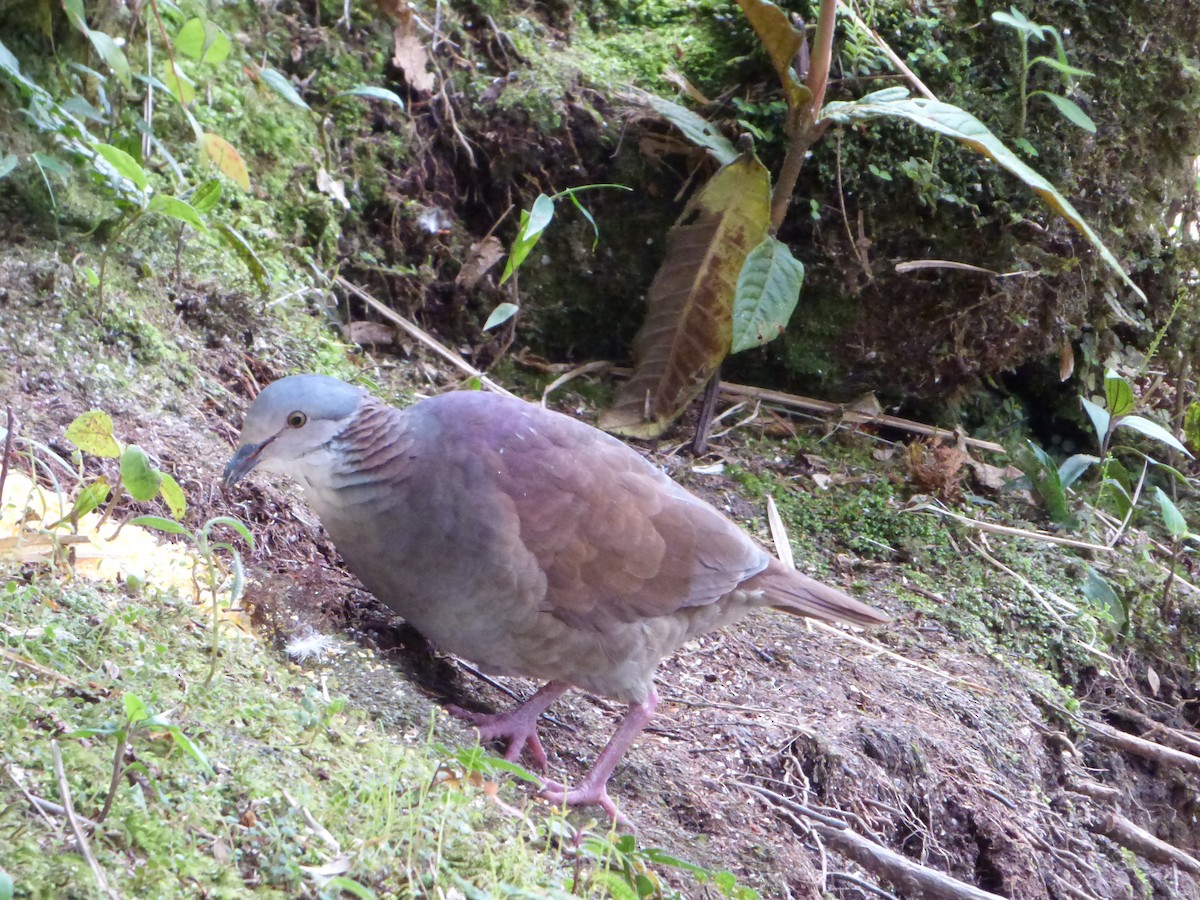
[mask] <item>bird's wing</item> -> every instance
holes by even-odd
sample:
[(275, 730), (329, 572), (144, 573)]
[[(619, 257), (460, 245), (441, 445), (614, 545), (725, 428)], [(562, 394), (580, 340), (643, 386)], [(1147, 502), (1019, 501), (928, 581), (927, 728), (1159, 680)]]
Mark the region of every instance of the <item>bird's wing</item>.
[(710, 505), (690, 494), (620, 441), (578, 421), (525, 404), (508, 403), (501, 423), (489, 412), (472, 424), (468, 415), (455, 424), (475, 447), (487, 484), (505, 498), (519, 523), (521, 543), (545, 574), (546, 590), (540, 602), (545, 610), (576, 627), (603, 629), (606, 625), (668, 615), (680, 609), (712, 603), (767, 566), (769, 557), (744, 532)]

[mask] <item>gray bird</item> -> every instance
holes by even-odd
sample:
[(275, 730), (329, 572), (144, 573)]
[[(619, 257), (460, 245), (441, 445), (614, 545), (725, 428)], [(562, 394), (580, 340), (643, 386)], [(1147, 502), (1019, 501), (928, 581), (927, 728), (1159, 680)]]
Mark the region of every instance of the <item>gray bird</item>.
[(653, 681), (658, 662), (688, 640), (741, 617), (756, 607), (772, 607), (795, 615), (874, 626), (889, 621), (885, 615), (780, 563), (714, 507), (685, 490), (624, 443), (584, 423), (520, 400), (478, 391), (451, 392), (398, 410), (335, 378), (298, 374), (265, 387), (247, 412), (238, 447), (223, 473), (228, 487), (256, 468), (295, 478), (350, 568), (370, 591), (443, 649), (473, 662), (489, 673), (523, 675), (547, 682), (531, 699), (510, 712), (488, 715), (450, 711), (476, 724), (482, 740), (507, 739), (506, 759), (517, 760), (526, 747), (543, 770), (547, 760), (537, 732), (538, 717), (571, 686), (629, 703), (628, 711), (589, 773), (572, 789), (546, 781), (542, 793), (556, 804), (599, 805), (617, 819), (606, 785), (618, 760), (651, 718), (658, 700)]

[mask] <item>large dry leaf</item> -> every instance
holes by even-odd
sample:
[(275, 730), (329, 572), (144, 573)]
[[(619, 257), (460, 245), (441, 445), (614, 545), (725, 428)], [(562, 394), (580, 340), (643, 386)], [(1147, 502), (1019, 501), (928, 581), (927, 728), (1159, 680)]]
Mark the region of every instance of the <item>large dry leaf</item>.
[(770, 174), (751, 151), (720, 169), (702, 190), (691, 199), (668, 236), (666, 256), (647, 294), (648, 315), (634, 343), (635, 370), (612, 406), (601, 415), (600, 425), (608, 431), (630, 437), (651, 438), (658, 436), (703, 387), (730, 351), (732, 336), (732, 308), (738, 275), (749, 252), (765, 238), (769, 222)]
[(435, 86), (435, 74), (428, 70), (428, 53), (417, 35), (412, 10), (405, 4), (397, 2), (383, 3), (386, 10), (397, 19), (393, 34), (393, 64), (402, 71), (409, 86), (412, 90), (428, 93), (432, 92)]
[(811, 102), (812, 95), (809, 89), (797, 79), (792, 65), (804, 44), (804, 33), (793, 26), (787, 13), (768, 0), (737, 0), (747, 19), (754, 29), (770, 59), (782, 86), (789, 109), (797, 109)]

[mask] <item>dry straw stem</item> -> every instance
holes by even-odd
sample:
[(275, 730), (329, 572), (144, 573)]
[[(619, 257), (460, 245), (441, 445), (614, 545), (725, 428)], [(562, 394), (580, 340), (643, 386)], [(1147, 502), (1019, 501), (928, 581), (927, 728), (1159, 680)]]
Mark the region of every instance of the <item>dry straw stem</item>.
[(50, 743), (64, 812), (72, 828), (79, 849), (92, 871), (101, 893), (114, 900), (118, 900), (119, 896), (108, 884), (106, 876), (92, 852), (81, 823), (74, 810), (62, 760), (60, 748), (57, 740), (51, 739)]
[(461, 357), (418, 326), (406, 319), (342, 276), (338, 276), (334, 282), (361, 300), (377, 313), (454, 366), (472, 377), (478, 378), (483, 385), (494, 392), (510, 397), (514, 395), (478, 369), (465, 361)]
[(760, 796), (772, 807), (778, 807), (806, 818), (812, 831), (822, 839), (826, 845), (878, 877), (886, 880), (902, 892), (914, 895), (941, 898), (948, 900), (1002, 900), (999, 895), (974, 887), (935, 870), (919, 864), (855, 833), (844, 823), (810, 809), (775, 792), (753, 784), (734, 782), (741, 787)]
[(1070, 538), (990, 523), (957, 514), (931, 503), (920, 503), (907, 508), (903, 511), (908, 512), (928, 511), (956, 520), (963, 524), (981, 531), (1025, 538), (1037, 541), (1091, 551), (1107, 555), (1113, 554), (1116, 550), (1108, 546)]

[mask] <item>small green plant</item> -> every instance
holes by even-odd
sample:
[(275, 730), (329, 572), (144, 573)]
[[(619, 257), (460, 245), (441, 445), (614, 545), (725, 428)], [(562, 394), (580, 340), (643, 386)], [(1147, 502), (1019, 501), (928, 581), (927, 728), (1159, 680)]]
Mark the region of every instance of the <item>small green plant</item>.
[(664, 884), (653, 867), (665, 867), (688, 873), (701, 885), (711, 885), (723, 897), (733, 900), (757, 900), (760, 893), (739, 883), (733, 873), (726, 871), (714, 871), (694, 864), (656, 848), (638, 846), (635, 836), (630, 834), (604, 836), (588, 835), (579, 844), (580, 858), (589, 858), (598, 865), (585, 875), (592, 885), (602, 888), (615, 900), (683, 900), (684, 895)]
[[(229, 606), (233, 606), (241, 596), (244, 583), (244, 573), (240, 554), (234, 546), (226, 541), (213, 541), (213, 532), (218, 526), (231, 529), (244, 539), (252, 551), (254, 547), (253, 536), (245, 525), (236, 518), (224, 516), (210, 518), (194, 533), (176, 521), (157, 516), (145, 515), (132, 518), (129, 523), (184, 537), (193, 545), (197, 563), (193, 570), (193, 585), (197, 601), (207, 592), (212, 604), (212, 641), (210, 666), (204, 685), (209, 686), (215, 676), (219, 655), (220, 595), (223, 591), (229, 594)], [(224, 554), (228, 561), (227, 565), (219, 554)]]
[(153, 713), (139, 696), (126, 691), (123, 695), (124, 716), (105, 725), (74, 730), (65, 736), (69, 738), (98, 737), (113, 737), (115, 745), (110, 785), (101, 809), (93, 818), (96, 823), (104, 822), (110, 811), (123, 774), (134, 768), (147, 778), (153, 778), (150, 770), (140, 762), (126, 764), (125, 759), (127, 749), (138, 736), (152, 732), (165, 732), (169, 734), (178, 748), (182, 750), (196, 762), (207, 777), (214, 777), (215, 773), (206, 756), (197, 744), (186, 735), (178, 726), (170, 722), (170, 712)]
[[(1014, 30), (1018, 40), (1020, 53), (1020, 69), (1018, 75), (1019, 99), (1017, 142), (1020, 148), (1034, 157), (1038, 153), (1024, 137), (1027, 119), (1028, 103), (1033, 97), (1042, 96), (1052, 103), (1061, 115), (1072, 124), (1090, 133), (1096, 133), (1096, 124), (1076, 103), (1064, 95), (1045, 90), (1028, 91), (1031, 72), (1038, 66), (1051, 69), (1061, 77), (1066, 91), (1072, 87), (1072, 78), (1090, 77), (1093, 73), (1068, 64), (1062, 34), (1054, 27), (1033, 22), (1014, 7), (1007, 12), (1000, 11), (992, 13), (992, 21)], [(1056, 57), (1040, 55), (1029, 59), (1029, 42), (1039, 42), (1052, 37), (1056, 50)]]
[(186, 497), (178, 482), (169, 474), (153, 466), (144, 450), (136, 445), (123, 446), (114, 436), (112, 417), (102, 410), (94, 409), (77, 416), (68, 427), (64, 436), (78, 448), (76, 463), (82, 466), (82, 452), (98, 457), (119, 459), (119, 476), (112, 485), (103, 475), (87, 481), (80, 472), (82, 487), (67, 518), (73, 520), (92, 511), (111, 498), (115, 502), (123, 490), (135, 501), (146, 502), (160, 495), (175, 519), (181, 519), (187, 510)]
[[(539, 194), (530, 208), (521, 210), (518, 232), (511, 249), (499, 283), (503, 286), (516, 273), (553, 219), (556, 201), (566, 196), (592, 227), (594, 236), (593, 251), (599, 239), (599, 230), (594, 218), (578, 199), (577, 194), (587, 190), (602, 188), (611, 188), (629, 191), (629, 187), (617, 184), (593, 184), (566, 189), (553, 195)], [(519, 306), (511, 302), (502, 302), (489, 315), (483, 327), (485, 331), (498, 327), (513, 318), (519, 311)]]
[[(333, 105), (344, 99), (353, 98), (382, 100), (404, 109), (404, 104), (400, 97), (388, 89), (371, 85), (357, 85), (337, 93), (326, 102), (315, 107), (304, 99), (286, 76), (272, 68), (264, 67), (259, 73), (260, 79), (290, 104), (306, 112), (311, 116), (321, 144), (327, 173), (334, 169), (332, 148), (329, 143), (326, 125), (328, 114)], [(345, 206), (345, 197), (334, 194)], [(328, 194), (334, 191), (322, 187)]]
[(67, 429), (66, 436), (79, 450), (103, 458), (119, 458), (119, 476), (112, 486), (102, 475), (88, 482), (80, 475), (82, 487), (69, 514), (62, 521), (78, 522), (78, 517), (96, 509), (106, 500), (110, 502), (105, 518), (114, 506), (122, 487), (134, 501), (145, 502), (161, 495), (174, 519), (153, 515), (138, 515), (128, 523), (187, 538), (193, 549), (195, 561), (192, 572), (193, 589), (198, 603), (206, 593), (212, 601), (212, 642), (210, 668), (205, 684), (209, 685), (215, 675), (219, 651), (219, 595), (228, 591), (230, 607), (240, 598), (244, 579), (240, 554), (231, 543), (213, 540), (214, 529), (224, 527), (233, 530), (253, 549), (253, 537), (247, 527), (236, 518), (221, 516), (210, 518), (195, 532), (180, 523), (187, 509), (185, 494), (174, 478), (153, 465), (145, 451), (135, 445), (123, 447), (114, 435), (112, 418), (101, 410), (90, 410), (77, 417)]

